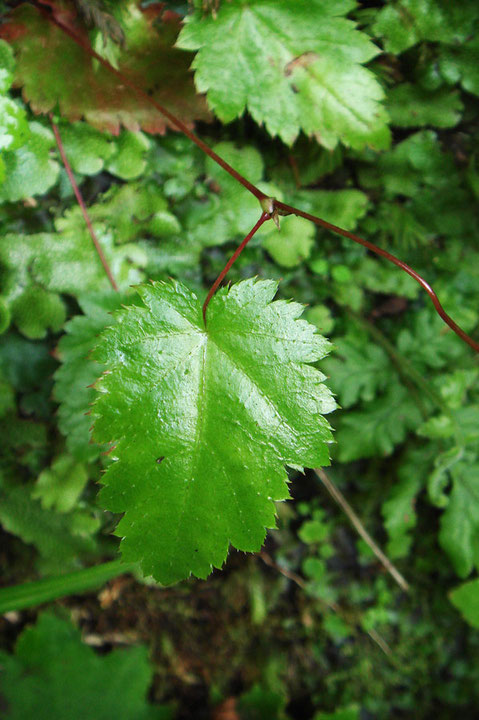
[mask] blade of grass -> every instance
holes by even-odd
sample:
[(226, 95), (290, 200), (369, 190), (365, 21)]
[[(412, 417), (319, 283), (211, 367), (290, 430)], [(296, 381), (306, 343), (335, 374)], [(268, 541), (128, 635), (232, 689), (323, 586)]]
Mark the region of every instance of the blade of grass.
[(65, 596), (83, 593), (98, 588), (111, 579), (120, 575), (130, 572), (135, 569), (136, 563), (126, 563), (116, 560), (81, 570), (62, 575), (0, 589), (0, 614), (12, 611), (17, 611), (42, 604)]

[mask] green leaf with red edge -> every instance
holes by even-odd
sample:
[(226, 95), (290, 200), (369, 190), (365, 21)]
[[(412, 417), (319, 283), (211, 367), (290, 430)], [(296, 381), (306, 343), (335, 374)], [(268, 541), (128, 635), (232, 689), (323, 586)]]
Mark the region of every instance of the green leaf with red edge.
[[(14, 47), (17, 61), (14, 85), (23, 88), (23, 95), (35, 113), (48, 113), (58, 106), (62, 115), (73, 122), (82, 118), (98, 129), (118, 133), (122, 125), (130, 130), (136, 131), (140, 128), (151, 133), (164, 133), (168, 125), (166, 119), (149, 103), (126, 86), (111, 72), (49, 19), (47, 14), (26, 3), (12, 11), (7, 21), (0, 29), (0, 35)], [(197, 120), (209, 120), (209, 114), (204, 99), (195, 92), (192, 76), (188, 70), (192, 56), (173, 48), (180, 26), (180, 18), (176, 13), (163, 11), (163, 4), (158, 3), (142, 11), (133, 1), (122, 13), (122, 25), (125, 35), (124, 47), (118, 49), (115, 57), (117, 69), (151, 95), (154, 100), (166, 106), (190, 126)], [(80, 38), (86, 47), (91, 47), (89, 37), (77, 18), (73, 6), (65, 3), (51, 3), (56, 17)]]

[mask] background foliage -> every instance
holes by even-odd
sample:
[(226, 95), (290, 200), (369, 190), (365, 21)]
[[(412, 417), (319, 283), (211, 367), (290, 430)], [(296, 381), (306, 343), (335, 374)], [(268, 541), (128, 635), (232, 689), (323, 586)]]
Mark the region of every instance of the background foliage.
[[(444, 326), (420, 288), (408, 277), (361, 248), (296, 217), (286, 217), (279, 234), (271, 222), (263, 226), (228, 275), (234, 281), (255, 277), (279, 280), (279, 297), (307, 304), (305, 317), (334, 342), (334, 352), (319, 364), (341, 408), (329, 417), (336, 433), (330, 476), (411, 584), (409, 595), (396, 586), (312, 473), (290, 472), (292, 502), (278, 504), (278, 530), (269, 533), (262, 557), (231, 553), (223, 571), (164, 590), (137, 574), (113, 580), (100, 592), (56, 602), (56, 611), (9, 613), (0, 622), (3, 643), (0, 717), (39, 717), (39, 707), (55, 708), (54, 718), (78, 718), (77, 698), (89, 696), (93, 718), (105, 717), (304, 718), (476, 717), (479, 682), (479, 408), (477, 356)], [(1, 555), (4, 586), (88, 567), (117, 556), (116, 515), (101, 510), (96, 499), (101, 472), (112, 463), (106, 447), (91, 443), (89, 411), (100, 366), (88, 356), (115, 309), (137, 302), (131, 286), (143, 280), (177, 278), (203, 298), (235, 247), (259, 217), (258, 201), (57, 28), (34, 3), (0, 3), (0, 294)], [(157, 3), (44, 0), (43, 9), (71, 27), (101, 55), (198, 131), (225, 159), (267, 193), (359, 234), (399, 255), (432, 283), (448, 312), (477, 338), (479, 282), (478, 211), (479, 7), (475, 1), (402, 0), (356, 4), (349, 0), (203, 0)], [(86, 228), (55, 144), (48, 113), (52, 112), (100, 242), (121, 292), (112, 290)], [(82, 626), (85, 641), (102, 652), (86, 647), (72, 623)], [(58, 614), (60, 604), (70, 609), (71, 619)]]

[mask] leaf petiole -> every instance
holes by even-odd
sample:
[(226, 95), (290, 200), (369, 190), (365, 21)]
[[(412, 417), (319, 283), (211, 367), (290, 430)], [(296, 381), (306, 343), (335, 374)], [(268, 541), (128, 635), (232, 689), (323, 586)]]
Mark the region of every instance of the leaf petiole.
[(264, 211), (252, 230), (248, 233), (229, 260), (213, 284), (203, 305), (203, 318), (206, 328), (206, 314), (209, 302), (234, 263), (252, 238), (261, 226), (269, 219), (274, 219), (274, 215), (273, 212)]

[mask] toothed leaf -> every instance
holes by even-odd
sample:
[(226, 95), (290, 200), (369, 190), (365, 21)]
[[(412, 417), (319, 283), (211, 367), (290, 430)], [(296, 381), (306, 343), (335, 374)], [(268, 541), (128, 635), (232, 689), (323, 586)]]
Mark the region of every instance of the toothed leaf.
[[(12, 11), (0, 29), (0, 35), (11, 43), (16, 53), (17, 64), (14, 79), (15, 86), (22, 87), (24, 97), (36, 113), (47, 113), (55, 109), (58, 104), (62, 117), (74, 122), (82, 118), (99, 130), (106, 130), (117, 134), (122, 126), (133, 131), (140, 129), (154, 133), (164, 133), (168, 123), (157, 110), (109, 71), (36, 8), (25, 2)], [(179, 30), (180, 18), (174, 12), (163, 13), (162, 4), (158, 3), (142, 11), (132, 2), (122, 11), (122, 28), (124, 32), (124, 44), (122, 48), (115, 48), (115, 57), (108, 58), (123, 73), (143, 90), (150, 92), (154, 100), (164, 104), (191, 126), (194, 120), (206, 120), (209, 116), (204, 99), (196, 94), (188, 67), (192, 58), (173, 47)], [(64, 7), (53, 7), (53, 14), (88, 47), (90, 43), (89, 37), (71, 5)], [(101, 42), (97, 50), (105, 51)]]
[(46, 612), (39, 616), (35, 626), (25, 628), (17, 642), (15, 656), (0, 651), (0, 660), (2, 668), (0, 687), (8, 712), (2, 716), (14, 720), (37, 720), (43, 717), (50, 717), (59, 720), (76, 720), (80, 718), (100, 720), (132, 720), (170, 720), (172, 716), (167, 705), (155, 706), (147, 703), (146, 698), (152, 675), (153, 668), (149, 665), (146, 648), (140, 646), (127, 649), (116, 649), (106, 655), (100, 655), (81, 640), (81, 633), (69, 621), (56, 617), (52, 612)]
[(332, 441), (329, 425), (322, 415), (336, 406), (320, 371), (310, 365), (328, 353), (329, 343), (307, 322), (299, 319), (303, 309), (299, 304), (272, 300), (277, 288), (276, 282), (247, 280), (219, 293), (210, 302), (205, 330), (199, 300), (185, 285), (173, 282), (139, 286), (138, 291), (145, 306), (119, 311), (116, 325), (104, 332), (94, 357), (109, 368), (97, 384), (99, 396), (94, 407), (96, 441), (116, 443), (112, 454), (116, 460), (103, 477), (102, 505), (114, 512), (125, 512), (116, 532), (122, 537), (123, 558), (139, 560), (145, 572), (166, 585), (193, 574), (202, 578), (224, 562), (230, 544), (243, 551), (259, 551), (267, 529), (276, 526), (274, 501), (288, 498), (286, 466), (299, 467), (329, 464), (327, 444)]
[(279, 135), (287, 144), (292, 144), (301, 130), (316, 137), (322, 145), (332, 150), (339, 141), (350, 147), (360, 148), (366, 145), (383, 148), (389, 144), (386, 113), (380, 102), (383, 92), (373, 73), (362, 66), (380, 52), (365, 33), (358, 32), (353, 22), (342, 17), (354, 7), (354, 3), (344, 0), (325, 3), (321, 0), (297, 0), (293, 4), (287, 0), (232, 0), (220, 7), (216, 16), (204, 17), (200, 9), (188, 18), (176, 45), (185, 49), (199, 51), (193, 63), (197, 87), (200, 92), (206, 92), (210, 106), (223, 122), (229, 122), (248, 110), (258, 123), (263, 124), (272, 136)]

